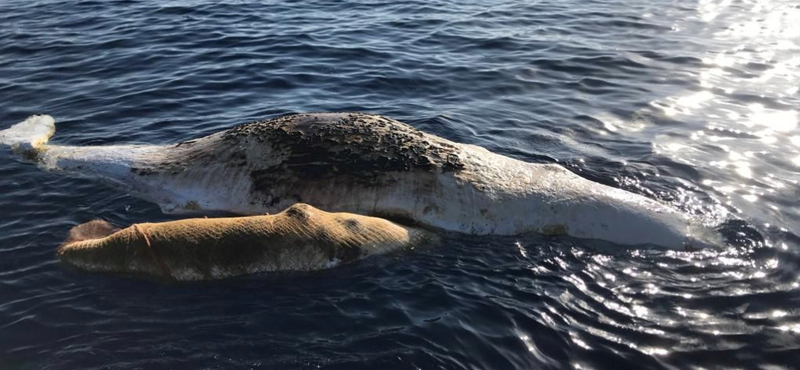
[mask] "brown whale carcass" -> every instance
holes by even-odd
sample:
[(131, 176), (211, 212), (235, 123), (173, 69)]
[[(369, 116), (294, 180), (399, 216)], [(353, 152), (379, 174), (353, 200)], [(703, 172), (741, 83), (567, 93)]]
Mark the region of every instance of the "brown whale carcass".
[(435, 235), (421, 229), (402, 226), (384, 219), (346, 213), (329, 213), (305, 204), (295, 204), (279, 214), (271, 215), (219, 218), (198, 218), (159, 223), (140, 223), (120, 230), (104, 221), (97, 220), (76, 226), (70, 232), (70, 236), (56, 251), (62, 261), (83, 270), (105, 272), (128, 273), (178, 281), (211, 280), (264, 272), (320, 270), (348, 263), (372, 255), (385, 253), (435, 240)]

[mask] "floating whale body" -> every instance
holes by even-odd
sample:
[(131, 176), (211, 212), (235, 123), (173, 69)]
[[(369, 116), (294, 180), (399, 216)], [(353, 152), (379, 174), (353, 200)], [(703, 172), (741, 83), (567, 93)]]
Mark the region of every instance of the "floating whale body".
[(242, 125), (204, 137), (168, 145), (65, 146), (48, 143), (56, 128), (53, 118), (46, 115), (35, 116), (0, 132), (0, 148), (8, 148), (48, 170), (73, 173), (104, 181), (159, 206), (167, 214), (201, 214), (222, 211), (245, 215), (275, 213), (301, 202), (331, 212), (344, 212), (384, 218), (428, 228), (480, 235), (514, 235), (532, 232), (603, 240), (623, 245), (648, 245), (673, 249), (721, 245), (721, 236), (693, 218), (655, 200), (585, 179), (556, 164), (534, 164), (499, 155), (477, 146), (452, 142), (386, 117), (357, 113), (318, 113), (291, 115)]
[(259, 216), (187, 219), (169, 222), (136, 224), (124, 229), (118, 229), (104, 221), (96, 220), (74, 227), (65, 243), (58, 248), (57, 255), (63, 261), (82, 270), (143, 275), (166, 280), (189, 281), (219, 279), (264, 272), (289, 271), (309, 271), (329, 268), (354, 261), (372, 255), (385, 253), (435, 240), (436, 236), (425, 230), (396, 224), (385, 219), (345, 213), (328, 213), (298, 202), (279, 214)]

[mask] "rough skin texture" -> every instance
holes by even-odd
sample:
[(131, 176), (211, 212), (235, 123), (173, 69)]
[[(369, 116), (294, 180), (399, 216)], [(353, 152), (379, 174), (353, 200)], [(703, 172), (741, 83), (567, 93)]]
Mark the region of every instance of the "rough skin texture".
[(350, 262), (374, 254), (383, 253), (417, 244), (430, 239), (431, 235), (421, 230), (404, 227), (382, 219), (345, 213), (328, 213), (305, 204), (297, 204), (276, 215), (229, 218), (200, 218), (161, 223), (142, 223), (117, 231), (104, 221), (94, 221), (74, 227), (66, 243), (59, 247), (57, 254), (65, 262), (85, 270), (144, 274), (160, 278), (179, 280), (209, 280), (269, 271), (303, 271), (323, 269)]
[[(141, 198), (158, 204), (164, 213), (198, 215), (224, 212), (251, 215), (278, 212), (298, 202), (307, 203), (325, 210), (381, 217), (410, 225), (480, 235), (515, 235), (531, 232), (604, 240), (625, 245), (651, 245), (682, 250), (684, 245), (705, 246), (720, 245), (719, 233), (695, 219), (657, 201), (585, 179), (557, 165), (529, 163), (494, 153), (476, 146), (456, 143), (418, 130), (390, 118), (360, 113), (317, 113), (291, 115), (241, 126), (178, 144), (162, 145), (122, 145), (75, 147), (49, 144), (37, 146), (37, 163), (47, 169), (80, 174), (115, 185)], [(48, 119), (35, 119), (34, 131), (47, 133)], [(25, 135), (9, 135), (4, 137), (17, 138)]]
[(245, 124), (214, 135), (177, 144), (172, 147), (169, 155), (142, 166), (134, 167), (130, 170), (141, 177), (169, 173), (175, 176), (198, 167), (198, 163), (226, 163), (227, 168), (240, 168), (246, 171), (252, 183), (251, 194), (269, 207), (285, 207), (295, 202), (311, 202), (303, 197), (304, 189), (319, 189), (322, 183), (325, 187), (370, 188), (391, 186), (398, 181), (398, 174), (415, 172), (420, 179), (421, 187), (426, 189), (435, 186), (436, 174), (458, 172), (464, 168), (459, 148), (451, 142), (425, 133), (398, 121), (379, 116), (356, 113), (298, 114)]

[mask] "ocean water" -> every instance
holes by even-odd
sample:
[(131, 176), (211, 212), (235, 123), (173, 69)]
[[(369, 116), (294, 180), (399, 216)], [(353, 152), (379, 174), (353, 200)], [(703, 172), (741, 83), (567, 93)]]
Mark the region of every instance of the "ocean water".
[(362, 111), (390, 116), (437, 135), (532, 162), (556, 162), (585, 177), (660, 200), (719, 225), (731, 245), (693, 253), (623, 247), (564, 237), (469, 237), (449, 234), (439, 247), (418, 248), (316, 273), (262, 275), (209, 283), (167, 284), (124, 277), (88, 274), (61, 268), (53, 253), (71, 226), (98, 217), (120, 224), (171, 219), (155, 206), (88, 179), (46, 173), (3, 152), (0, 156), (0, 369), (779, 369), (800, 369), (800, 126), (800, 4), (791, 0), (651, 0), (255, 1), (164, 0), (0, 1), (0, 128), (38, 112), (52, 114), (58, 123), (54, 141), (62, 144), (167, 143), (198, 137), (257, 119), (314, 111)]

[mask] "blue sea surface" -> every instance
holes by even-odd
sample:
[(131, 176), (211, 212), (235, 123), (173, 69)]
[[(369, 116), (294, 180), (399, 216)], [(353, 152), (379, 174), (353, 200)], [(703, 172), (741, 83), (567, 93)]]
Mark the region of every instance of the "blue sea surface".
[(666, 202), (718, 226), (731, 242), (727, 247), (691, 253), (626, 247), (564, 237), (481, 237), (446, 235), (441, 246), (416, 248), (320, 272), (296, 274), (268, 274), (208, 283), (168, 284), (119, 276), (89, 274), (62, 268), (53, 252), (72, 226), (99, 217), (120, 225), (172, 219), (153, 205), (90, 179), (45, 172), (5, 152), (0, 155), (0, 369), (16, 369), (800, 369), (800, 93), (800, 6), (794, 0), (543, 0), (255, 1), (163, 0), (31, 1), (0, 1), (0, 129), (40, 112), (55, 116), (58, 130), (52, 141), (64, 145), (174, 142), (199, 137), (250, 121), (298, 112), (361, 111), (389, 116), (434, 134), (527, 161), (559, 163), (582, 176)]

